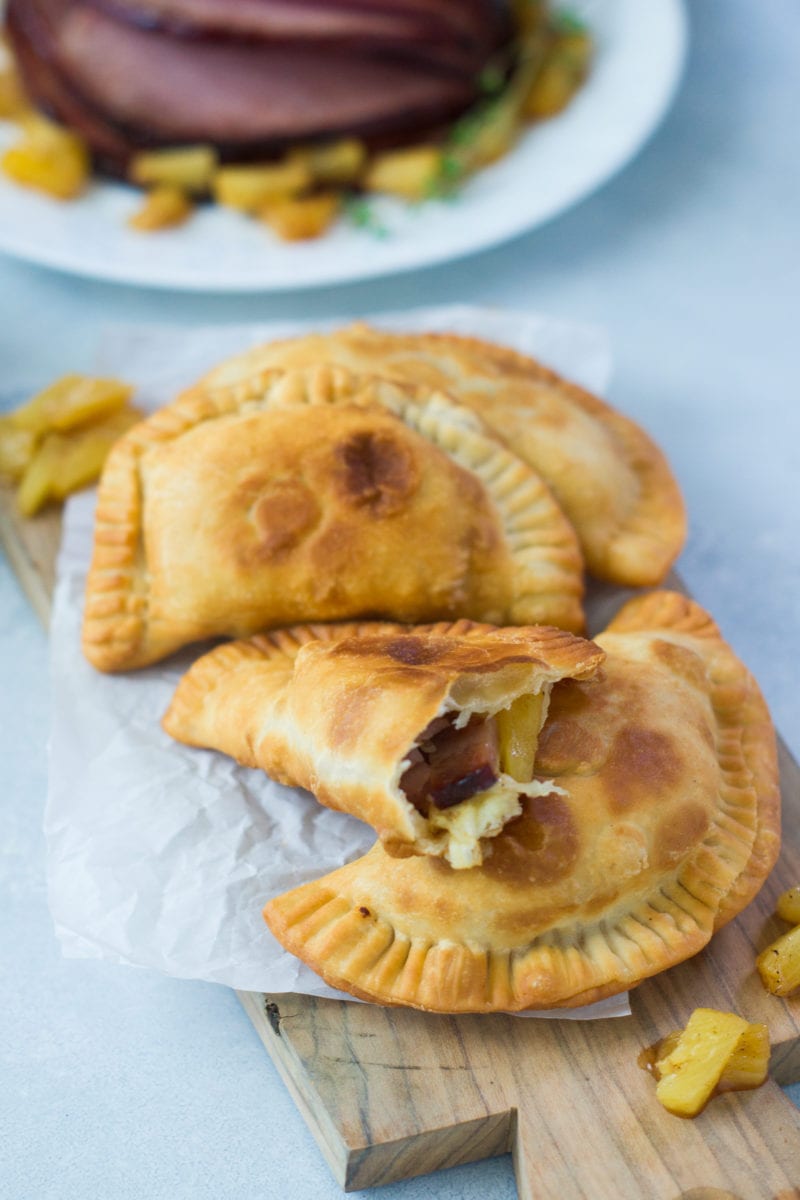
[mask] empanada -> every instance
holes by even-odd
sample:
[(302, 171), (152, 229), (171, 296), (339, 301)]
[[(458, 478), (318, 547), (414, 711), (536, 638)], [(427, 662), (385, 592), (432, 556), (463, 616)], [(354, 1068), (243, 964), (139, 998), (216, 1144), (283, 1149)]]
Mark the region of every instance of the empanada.
[(575, 533), (536, 473), (486, 432), (476, 415), (440, 394), (419, 405), (404, 387), (323, 366), (305, 371), (264, 373), (255, 385), (198, 393), (170, 405), (130, 432), (112, 451), (100, 484), (93, 560), (88, 579), (83, 635), (85, 655), (100, 670), (121, 670), (153, 662), (186, 643), (218, 635), (242, 636), (294, 622), (376, 615), (409, 622), (465, 616), (500, 624), (552, 623), (572, 630), (582, 628), (582, 569)]
[(594, 672), (605, 655), (592, 643), (550, 627), (498, 629), (461, 620), (454, 624), (410, 628), (397, 625), (302, 626), (218, 647), (196, 662), (181, 682), (163, 722), (165, 730), (182, 742), (224, 751), (246, 765), (261, 767), (280, 782), (307, 788), (325, 805), (351, 813), (374, 826), (387, 849), (400, 854), (421, 853), (444, 857), (457, 869), (481, 863), (484, 839), (496, 835), (507, 821), (520, 814), (522, 797), (548, 795), (553, 785), (533, 779), (536, 744), (554, 681), (566, 677), (585, 678)]
[(685, 541), (686, 519), (681, 493), (662, 453), (639, 426), (594, 396), (527, 357), (493, 344), (447, 334), (392, 334), (360, 324), (330, 334), (311, 335), (260, 347), (218, 366), (199, 386), (237, 386), (258, 377), (261, 371), (327, 362), (401, 382), (444, 390), (479, 413), (488, 426), (544, 478), (577, 531), (588, 569), (598, 577), (634, 587), (661, 583)]
[(556, 684), (537, 753), (536, 774), (554, 778), (559, 788), (524, 801), (524, 814), (493, 839), (483, 865), (460, 873), (431, 858), (392, 859), (379, 844), (360, 860), (267, 903), (264, 916), (276, 937), (333, 985), (379, 1003), (458, 1012), (535, 1009), (586, 1004), (625, 989), (699, 951), (719, 926), (734, 916), (756, 894), (778, 855), (780, 817), (774, 732), (759, 688), (700, 607), (680, 595), (665, 592), (630, 601), (598, 641), (608, 654), (596, 680)]

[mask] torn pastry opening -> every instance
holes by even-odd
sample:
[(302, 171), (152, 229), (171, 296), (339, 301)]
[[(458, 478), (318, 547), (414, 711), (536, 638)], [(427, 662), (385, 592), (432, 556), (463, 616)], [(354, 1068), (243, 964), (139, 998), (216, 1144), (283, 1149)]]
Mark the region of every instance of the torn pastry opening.
[(522, 813), (522, 796), (543, 795), (562, 790), (551, 781), (535, 780), (534, 775), (538, 736), (546, 718), (551, 686), (546, 684), (540, 692), (518, 695), (507, 707), (491, 712), (462, 708), (441, 712), (419, 734), (402, 763), (398, 787), (425, 823), (416, 843), (422, 852), (443, 857), (456, 869), (481, 865), (486, 849), (481, 840), (497, 835), (508, 822)]

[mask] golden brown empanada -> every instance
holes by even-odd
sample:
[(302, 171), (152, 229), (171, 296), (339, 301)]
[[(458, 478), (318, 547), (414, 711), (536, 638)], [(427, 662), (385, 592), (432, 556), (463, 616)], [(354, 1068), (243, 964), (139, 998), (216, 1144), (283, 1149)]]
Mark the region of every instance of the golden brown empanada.
[(556, 684), (537, 753), (537, 773), (555, 779), (559, 788), (524, 801), (524, 813), (492, 841), (483, 866), (455, 873), (439, 860), (425, 858), (391, 859), (379, 844), (360, 860), (267, 903), (264, 917), (277, 938), (333, 985), (375, 1002), (457, 1012), (534, 1009), (582, 1005), (621, 991), (701, 950), (717, 927), (735, 915), (757, 892), (776, 859), (779, 846), (779, 804), (774, 731), (756, 683), (721, 638), (711, 619), (694, 602), (666, 591), (630, 601), (598, 641), (608, 653), (596, 680)]
[(111, 453), (100, 484), (93, 560), (88, 579), (83, 635), (84, 653), (97, 668), (113, 671), (146, 665), (189, 642), (223, 634), (238, 636), (299, 621), (377, 615), (410, 622), (464, 616), (501, 624), (549, 623), (580, 630), (583, 624), (581, 559), (575, 535), (547, 488), (528, 466), (490, 436), (473, 413), (437, 394), (419, 405), (406, 388), (323, 366), (305, 371), (267, 373), (241, 387), (196, 393), (160, 411), (126, 435)]
[(536, 740), (545, 717), (551, 688), (558, 678), (591, 676), (605, 655), (592, 643), (550, 627), (498, 628), (462, 621), (418, 628), (383, 624), (297, 627), (219, 647), (197, 661), (181, 682), (163, 722), (166, 731), (182, 742), (224, 751), (246, 765), (261, 767), (280, 782), (307, 788), (325, 805), (351, 813), (374, 826), (387, 849), (400, 854), (421, 853), (445, 857), (456, 869), (482, 862), (482, 839), (496, 835), (506, 822), (520, 813), (523, 796), (549, 794), (552, 785), (533, 779)]
[(238, 386), (257, 377), (262, 371), (327, 362), (401, 382), (444, 390), (479, 413), (488, 426), (544, 478), (577, 531), (588, 568), (596, 576), (633, 587), (661, 583), (685, 541), (686, 517), (680, 492), (663, 454), (639, 426), (591, 394), (530, 359), (494, 344), (447, 334), (392, 334), (360, 324), (330, 334), (305, 336), (260, 347), (218, 366), (199, 386)]

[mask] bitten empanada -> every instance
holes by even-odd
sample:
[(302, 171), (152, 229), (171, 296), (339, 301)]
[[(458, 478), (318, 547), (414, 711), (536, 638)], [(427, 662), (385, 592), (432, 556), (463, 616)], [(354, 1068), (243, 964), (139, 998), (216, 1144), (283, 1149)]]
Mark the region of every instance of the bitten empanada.
[(553, 778), (559, 787), (524, 801), (524, 813), (493, 840), (482, 867), (455, 873), (440, 861), (426, 858), (391, 859), (378, 843), (364, 858), (267, 903), (264, 916), (276, 937), (333, 985), (375, 1002), (454, 1012), (537, 1009), (586, 1004), (625, 989), (699, 951), (717, 928), (741, 910), (757, 892), (778, 856), (780, 823), (775, 740), (769, 714), (754, 680), (723, 641), (711, 619), (694, 602), (666, 591), (629, 602), (598, 641), (608, 654), (597, 678), (584, 683), (568, 680), (554, 686), (548, 717), (539, 737), (536, 774)]
[(180, 683), (162, 724), (168, 733), (185, 743), (224, 751), (245, 765), (262, 768), (277, 781), (310, 789), (323, 804), (347, 812), (373, 825), (387, 849), (395, 853), (442, 856), (456, 869), (482, 862), (484, 843), (521, 811), (523, 797), (548, 795), (553, 785), (534, 778), (536, 745), (554, 682), (565, 677), (585, 678), (594, 672), (605, 655), (592, 643), (550, 627), (500, 628), (461, 622), (413, 628), (396, 625), (303, 626), (220, 646), (197, 661)]
[(577, 531), (588, 569), (598, 577), (629, 586), (660, 584), (683, 545), (686, 533), (686, 516), (679, 488), (661, 451), (635, 422), (535, 361), (501, 346), (449, 334), (392, 334), (360, 324), (328, 334), (314, 334), (259, 347), (217, 367), (200, 385), (236, 386), (267, 370), (327, 362), (401, 382), (444, 390), (481, 415), (487, 426), (544, 478)]
[(418, 404), (406, 388), (323, 366), (305, 371), (271, 372), (240, 387), (197, 392), (165, 408), (131, 431), (113, 450), (101, 480), (83, 629), (84, 653), (98, 669), (114, 671), (152, 663), (187, 643), (219, 635), (241, 636), (300, 621), (379, 616), (410, 622), (466, 616), (499, 624), (548, 623), (579, 630), (583, 624), (581, 558), (574, 532), (540, 477), (486, 432), (476, 415), (440, 394)]

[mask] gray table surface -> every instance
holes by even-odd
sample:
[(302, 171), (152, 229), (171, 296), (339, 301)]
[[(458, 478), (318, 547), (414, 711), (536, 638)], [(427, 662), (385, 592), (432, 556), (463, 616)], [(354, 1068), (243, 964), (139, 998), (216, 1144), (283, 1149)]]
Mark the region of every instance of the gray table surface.
[[(796, 756), (800, 751), (796, 650), (800, 642), (800, 545), (797, 490), (800, 437), (797, 368), (800, 280), (800, 165), (796, 124), (800, 103), (800, 24), (794, 0), (697, 0), (692, 10), (692, 46), (685, 84), (667, 121), (636, 161), (602, 191), (545, 228), (498, 250), (439, 269), (400, 278), (294, 296), (233, 298), (185, 297), (107, 287), (0, 260), (0, 387), (3, 391), (90, 365), (97, 329), (109, 319), (182, 323), (357, 315), (424, 304), (467, 301), (533, 309), (608, 327), (617, 359), (610, 400), (643, 423), (666, 449), (687, 496), (693, 526), (680, 571), (761, 681), (780, 729)], [(4, 560), (0, 562), (0, 746), (2, 752), (4, 825), (0, 863), (0, 937), (5, 965), (0, 1040), (0, 1195), (11, 1200), (102, 1200), (334, 1198), (341, 1194), (234, 995), (222, 988), (98, 963), (62, 960), (48, 918), (40, 819), (46, 784), (48, 701), (46, 641)], [(381, 1189), (382, 1200), (510, 1198), (515, 1194), (510, 1161), (500, 1159)]]

